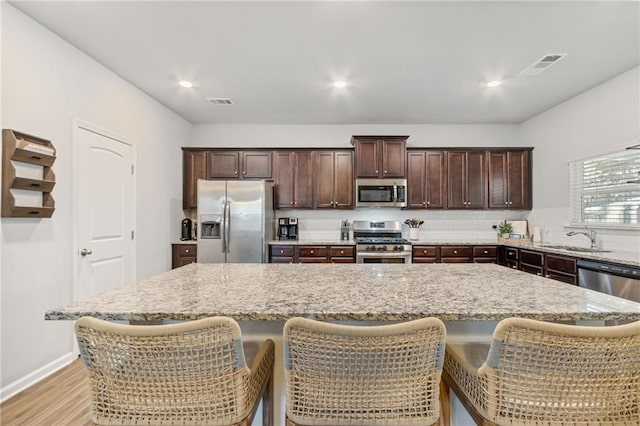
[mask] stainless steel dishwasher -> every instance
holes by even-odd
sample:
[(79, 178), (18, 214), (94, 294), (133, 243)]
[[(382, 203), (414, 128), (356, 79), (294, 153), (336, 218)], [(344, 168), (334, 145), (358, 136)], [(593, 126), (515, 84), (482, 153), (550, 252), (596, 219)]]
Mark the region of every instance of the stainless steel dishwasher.
[[(588, 260), (578, 260), (577, 264), (578, 268), (578, 286), (611, 295), (634, 301), (640, 303), (640, 268)], [(630, 321), (605, 321), (606, 325), (613, 325), (625, 323)]]

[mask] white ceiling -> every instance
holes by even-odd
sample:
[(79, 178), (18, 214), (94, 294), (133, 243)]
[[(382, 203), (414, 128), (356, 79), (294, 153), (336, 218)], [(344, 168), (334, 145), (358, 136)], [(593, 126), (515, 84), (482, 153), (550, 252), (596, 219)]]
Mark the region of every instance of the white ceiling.
[[(12, 1), (16, 7), (192, 123), (355, 124), (434, 124), (519, 123), (640, 64), (640, 3), (634, 1), (570, 2), (477, 2), (368, 1), (272, 2), (171, 1), (115, 2)], [(526, 78), (517, 74), (547, 53), (568, 53), (567, 57), (540, 75)], [(227, 97), (233, 99), (234, 106), (215, 106), (205, 101), (205, 97)], [(484, 82), (501, 78), (505, 84), (493, 90), (485, 87)], [(331, 87), (332, 79), (347, 80), (348, 86), (342, 90)], [(194, 82), (193, 89), (180, 88), (176, 81), (184, 79)]]

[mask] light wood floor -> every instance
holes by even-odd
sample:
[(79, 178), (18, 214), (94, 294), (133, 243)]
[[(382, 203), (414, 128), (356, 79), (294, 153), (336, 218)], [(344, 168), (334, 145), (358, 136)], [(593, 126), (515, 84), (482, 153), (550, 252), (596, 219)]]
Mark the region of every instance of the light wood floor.
[(95, 424), (90, 420), (89, 393), (86, 372), (80, 358), (33, 386), (11, 398), (0, 405), (0, 425), (5, 426), (90, 426)]

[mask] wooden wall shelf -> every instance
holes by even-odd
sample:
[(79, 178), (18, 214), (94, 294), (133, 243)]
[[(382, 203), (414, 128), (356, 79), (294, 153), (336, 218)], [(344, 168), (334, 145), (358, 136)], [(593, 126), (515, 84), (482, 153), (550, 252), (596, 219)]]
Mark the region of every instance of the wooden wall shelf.
[[(55, 199), (50, 195), (55, 185), (55, 174), (51, 168), (56, 158), (56, 150), (52, 143), (48, 140), (9, 129), (3, 129), (2, 176), (2, 206), (1, 213), (2, 217), (32, 217), (47, 218), (51, 217), (55, 209)], [(42, 194), (42, 202), (40, 206), (17, 205), (12, 189), (38, 192)], [(29, 164), (42, 167), (42, 178), (20, 176), (16, 176), (17, 170), (14, 162)]]

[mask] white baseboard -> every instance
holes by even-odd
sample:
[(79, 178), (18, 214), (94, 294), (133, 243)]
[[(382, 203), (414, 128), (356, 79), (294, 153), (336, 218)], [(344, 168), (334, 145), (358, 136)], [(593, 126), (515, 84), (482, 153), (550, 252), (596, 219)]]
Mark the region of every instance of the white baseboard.
[(70, 363), (77, 358), (77, 353), (69, 352), (48, 364), (0, 389), (0, 402), (4, 402), (6, 400), (31, 386), (69, 364)]

